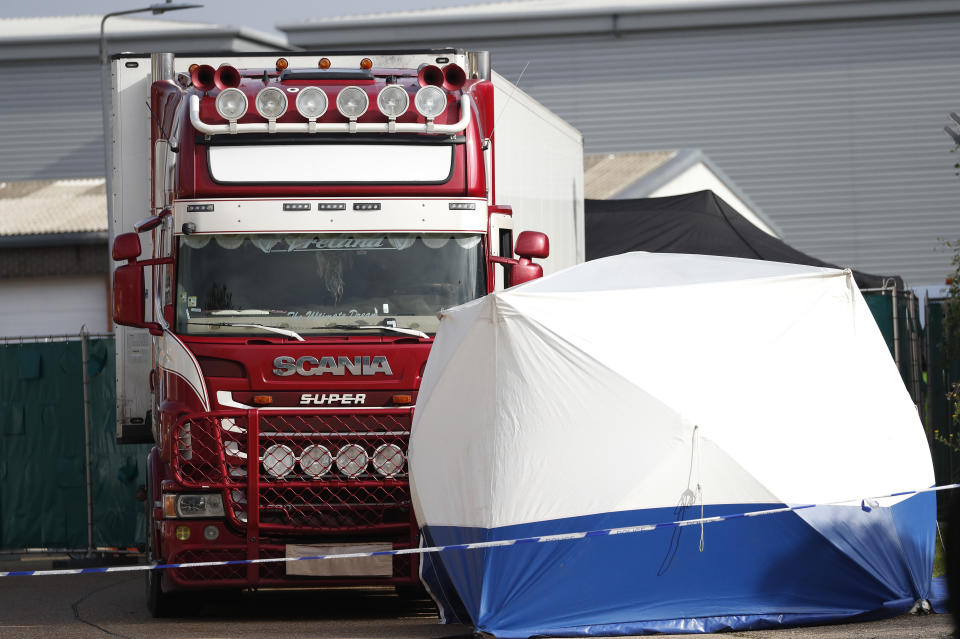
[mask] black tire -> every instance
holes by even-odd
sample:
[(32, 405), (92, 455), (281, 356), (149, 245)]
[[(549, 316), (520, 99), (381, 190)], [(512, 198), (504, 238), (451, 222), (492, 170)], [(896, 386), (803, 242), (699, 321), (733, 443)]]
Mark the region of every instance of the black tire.
[[(148, 611), (153, 618), (165, 618), (183, 613), (179, 608), (179, 597), (174, 593), (164, 592), (162, 585), (163, 570), (146, 570), (146, 602)], [(152, 483), (152, 455), (148, 455), (146, 467), (146, 498), (145, 502), (146, 516), (145, 522), (146, 527), (145, 536), (146, 554), (148, 562), (153, 563), (158, 561), (154, 528), (152, 519), (153, 513), (154, 495)]]
[(948, 502), (948, 511), (944, 533), (945, 548), (946, 577), (948, 592), (949, 609), (953, 616), (955, 626), (960, 627), (960, 494), (952, 494)]
[(148, 610), (153, 618), (167, 618), (177, 614), (176, 596), (172, 593), (164, 592), (162, 588), (162, 572), (158, 570), (150, 570), (146, 572), (146, 597)]
[(398, 597), (405, 601), (414, 601), (428, 599), (429, 595), (425, 588), (420, 583), (414, 584), (396, 585), (395, 590)]

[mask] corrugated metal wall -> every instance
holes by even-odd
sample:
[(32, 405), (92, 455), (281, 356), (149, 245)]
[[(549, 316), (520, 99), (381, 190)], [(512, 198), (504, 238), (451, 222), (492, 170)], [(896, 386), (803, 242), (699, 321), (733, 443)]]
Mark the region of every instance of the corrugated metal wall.
[(94, 61), (45, 60), (41, 62), (24, 62), (0, 64), (0, 156), (0, 180), (97, 177), (104, 176), (104, 148), (102, 139), (101, 80), (99, 65)]
[(494, 68), (514, 82), (528, 62), (520, 86), (582, 131), (587, 153), (699, 147), (779, 225), (791, 245), (825, 260), (880, 274), (900, 274), (912, 285), (942, 284), (950, 257), (938, 248), (938, 237), (960, 237), (960, 178), (954, 177), (952, 145), (942, 130), (950, 110), (960, 110), (960, 16), (888, 20), (876, 19), (657, 31), (637, 33), (454, 43), (458, 46), (491, 49)]

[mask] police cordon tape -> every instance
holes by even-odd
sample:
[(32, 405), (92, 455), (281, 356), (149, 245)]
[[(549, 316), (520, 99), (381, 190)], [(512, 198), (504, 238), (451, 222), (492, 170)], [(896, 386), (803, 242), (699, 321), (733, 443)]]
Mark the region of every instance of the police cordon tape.
[(818, 504), (807, 504), (755, 511), (749, 511), (725, 515), (634, 526), (602, 529), (597, 530), (462, 544), (381, 551), (312, 556), (164, 564), (25, 571), (0, 571), (0, 577), (71, 575), (79, 574), (129, 572), (152, 570), (275, 563), (299, 561), (365, 558), (370, 557), (436, 553), (452, 551), (507, 547), (521, 544), (556, 542), (603, 536), (610, 536), (709, 524), (725, 521), (784, 513), (824, 506), (851, 505), (859, 503), (862, 510), (869, 512), (879, 507), (879, 500), (960, 488), (960, 483), (899, 492), (874, 497), (843, 500)]

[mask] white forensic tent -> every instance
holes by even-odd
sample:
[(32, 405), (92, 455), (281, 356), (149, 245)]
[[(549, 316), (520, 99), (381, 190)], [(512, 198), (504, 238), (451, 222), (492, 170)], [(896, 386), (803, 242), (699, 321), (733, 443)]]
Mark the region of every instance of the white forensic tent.
[(857, 500), (847, 505), (821, 506), (773, 516), (737, 519), (707, 526), (434, 555), (424, 559), (423, 576), (449, 620), (459, 619), (497, 636), (705, 631), (897, 614), (928, 595), (936, 509), (932, 493), (886, 499), (869, 511), (861, 508), (861, 498), (932, 486), (935, 479), (922, 427), (877, 326), (849, 271), (714, 256), (632, 253), (590, 262), (444, 312), (418, 398), (410, 444), (410, 467), (415, 509), (427, 544), (449, 544), (585, 531), (735, 513), (779, 506)]

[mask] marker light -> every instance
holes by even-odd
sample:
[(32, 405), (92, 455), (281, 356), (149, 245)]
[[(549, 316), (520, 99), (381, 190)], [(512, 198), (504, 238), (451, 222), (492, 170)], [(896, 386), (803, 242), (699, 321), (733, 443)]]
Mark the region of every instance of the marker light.
[(318, 444), (314, 444), (309, 446), (304, 450), (299, 462), (302, 469), (305, 473), (315, 479), (319, 478), (328, 473), (333, 463), (332, 456), (327, 448)]
[(353, 86), (348, 86), (341, 90), (337, 97), (337, 110), (344, 116), (350, 119), (356, 119), (365, 113), (368, 107), (369, 101), (365, 91), (359, 87)]
[(269, 120), (275, 120), (279, 117), (284, 114), (287, 109), (287, 98), (283, 91), (275, 87), (266, 87), (257, 94), (256, 101), (256, 107), (259, 114)]
[(262, 463), (265, 471), (275, 478), (281, 479), (289, 474), (292, 470), (295, 463), (295, 459), (291, 449), (283, 444), (276, 444), (269, 447), (265, 452)]
[(329, 69), (331, 66), (331, 61), (327, 58), (325, 57), (320, 59), (318, 63), (318, 67), (321, 69)]
[(229, 121), (236, 121), (246, 114), (248, 106), (248, 102), (244, 93), (236, 88), (226, 88), (216, 97), (216, 110), (221, 117)]
[(387, 478), (392, 478), (402, 470), (405, 459), (402, 451), (399, 446), (392, 444), (385, 444), (378, 447), (375, 452), (372, 459), (374, 468), (378, 474)]
[(409, 98), (406, 90), (397, 85), (393, 84), (385, 87), (380, 91), (377, 98), (377, 102), (379, 110), (390, 119), (395, 119), (407, 111), (409, 104)]
[(277, 71), (282, 71), (287, 68), (289, 64), (286, 58), (281, 57), (276, 60), (276, 67)]
[(296, 107), (298, 112), (304, 117), (309, 120), (313, 120), (322, 116), (326, 111), (328, 107), (328, 102), (327, 97), (324, 91), (317, 87), (310, 86), (302, 89), (298, 94), (296, 100)]
[(417, 111), (426, 118), (432, 119), (443, 113), (447, 105), (447, 97), (443, 90), (438, 87), (431, 85), (420, 88), (415, 97), (415, 106)]
[(348, 444), (340, 449), (336, 457), (336, 465), (340, 472), (350, 478), (355, 478), (365, 469), (368, 462), (368, 457), (366, 451), (360, 446), (356, 444)]
[(363, 58), (361, 61), (360, 65), (361, 69), (368, 70), (372, 68), (373, 64), (372, 60), (369, 58)]

